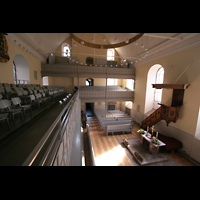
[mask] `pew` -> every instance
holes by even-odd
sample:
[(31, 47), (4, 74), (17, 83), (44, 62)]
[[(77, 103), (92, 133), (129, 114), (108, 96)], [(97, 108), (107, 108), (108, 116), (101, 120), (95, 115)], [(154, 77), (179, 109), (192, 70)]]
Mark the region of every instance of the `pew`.
[(128, 120), (114, 121), (108, 121), (102, 122), (101, 127), (104, 132), (107, 130), (103, 130), (106, 129), (107, 126), (117, 125), (130, 124), (131, 124), (132, 120), (130, 119)]
[(108, 118), (98, 119), (99, 125), (102, 126), (102, 123), (107, 122), (107, 123), (112, 122), (113, 122), (113, 121), (117, 123), (117, 122), (122, 121), (128, 120), (132, 120), (132, 118), (127, 116), (123, 116), (125, 117), (112, 118), (114, 117)]
[(132, 134), (132, 124), (123, 124), (121, 125), (111, 125), (107, 126), (106, 133), (108, 137), (108, 133), (111, 132), (112, 132), (112, 134), (115, 132), (123, 132), (123, 135), (126, 130), (128, 132), (129, 130)]

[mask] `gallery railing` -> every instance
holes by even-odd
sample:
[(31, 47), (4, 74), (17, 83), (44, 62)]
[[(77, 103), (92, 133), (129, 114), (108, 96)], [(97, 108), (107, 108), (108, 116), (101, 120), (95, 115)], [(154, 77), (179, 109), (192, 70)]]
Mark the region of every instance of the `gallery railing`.
[[(67, 166), (71, 164), (73, 143), (74, 145), (75, 126), (79, 127), (78, 128), (78, 135), (81, 127), (80, 121), (81, 121), (79, 116), (80, 114), (79, 108), (80, 110), (79, 90), (73, 95), (72, 95), (70, 100), (65, 102), (60, 102), (63, 108), (60, 114), (49, 128), (43, 137), (35, 148), (23, 164), (25, 166), (42, 166), (63, 165)], [(79, 149), (76, 150), (79, 151)], [(81, 155), (80, 158), (81, 161)]]
[(91, 164), (90, 162), (91, 166), (97, 166), (95, 165), (95, 161), (93, 147), (91, 139), (89, 125), (88, 124), (86, 125), (87, 131), (87, 136), (89, 148), (89, 152), (90, 158)]
[(127, 69), (129, 68), (125, 68), (115, 67), (117, 68), (111, 67), (103, 67), (91, 66), (87, 66), (71, 64), (41, 64), (41, 71), (42, 77), (45, 76), (56, 76), (75, 77), (90, 77), (90, 76), (95, 78), (118, 78), (135, 79), (135, 69), (133, 68)]
[(106, 97), (105, 95), (105, 91), (80, 91), (80, 98), (83, 102), (85, 98), (86, 99), (91, 99), (95, 101), (96, 98), (96, 101), (103, 101), (105, 99), (113, 100), (114, 99), (118, 99), (118, 101), (130, 101), (134, 102), (134, 91), (107, 91)]

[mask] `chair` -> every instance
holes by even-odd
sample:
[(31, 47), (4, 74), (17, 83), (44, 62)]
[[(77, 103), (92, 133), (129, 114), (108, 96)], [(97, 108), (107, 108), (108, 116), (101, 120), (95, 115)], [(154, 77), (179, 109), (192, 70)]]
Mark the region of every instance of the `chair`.
[(11, 98), (12, 101), (14, 106), (20, 106), (20, 108), (22, 108), (24, 114), (24, 118), (26, 119), (25, 114), (25, 110), (29, 109), (31, 117), (32, 117), (31, 108), (31, 104), (25, 105), (21, 105), (21, 99), (18, 97), (14, 97), (16, 98)]
[(4, 100), (0, 100), (0, 109), (2, 109), (2, 113), (9, 113), (12, 117), (14, 125), (15, 127), (15, 120), (14, 115), (20, 113), (22, 121), (23, 123), (22, 108), (18, 108), (14, 109), (11, 108), (11, 102), (9, 100), (5, 99)]
[(31, 103), (33, 103), (34, 105), (34, 103), (38, 105), (40, 109), (40, 105), (42, 102), (42, 100), (38, 99), (36, 99), (34, 95), (30, 95)]
[(6, 120), (7, 122), (8, 127), (10, 130), (10, 126), (8, 117), (8, 113), (2, 113), (4, 114), (0, 114), (0, 121)]
[(44, 102), (46, 106), (46, 101), (49, 99), (46, 97), (41, 97), (43, 96), (39, 93), (38, 92), (35, 96), (37, 101), (42, 101), (42, 104)]

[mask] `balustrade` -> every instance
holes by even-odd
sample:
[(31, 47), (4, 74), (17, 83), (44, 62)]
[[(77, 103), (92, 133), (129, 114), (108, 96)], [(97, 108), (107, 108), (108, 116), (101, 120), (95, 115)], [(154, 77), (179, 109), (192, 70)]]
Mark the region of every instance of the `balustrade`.
[(68, 64), (63, 65), (59, 64), (42, 64), (41, 67), (41, 71), (42, 77), (45, 76), (56, 76), (75, 77), (86, 77), (90, 76), (95, 78), (122, 78), (120, 79), (126, 78), (131, 79), (135, 79), (135, 70), (133, 67), (132, 69), (122, 68), (114, 67), (116, 68), (107, 67), (87, 66), (78, 65), (72, 64), (74, 65)]
[[(63, 109), (59, 116), (58, 116), (54, 122), (49, 128), (48, 130), (35, 148), (23, 164), (25, 166), (29, 165), (29, 166), (33, 165), (46, 166), (56, 165), (60, 166), (62, 165), (66, 166), (73, 165), (81, 165), (82, 156), (81, 153), (81, 117), (80, 119), (81, 108), (79, 96), (79, 91), (77, 91), (71, 99)], [(74, 154), (76, 155), (74, 158)]]

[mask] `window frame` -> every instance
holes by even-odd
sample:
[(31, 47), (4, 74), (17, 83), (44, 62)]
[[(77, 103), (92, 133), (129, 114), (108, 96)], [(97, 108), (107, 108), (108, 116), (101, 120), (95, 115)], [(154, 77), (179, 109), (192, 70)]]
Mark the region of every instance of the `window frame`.
[[(68, 57), (68, 59), (71, 55), (71, 48), (69, 44), (67, 43), (63, 43), (61, 47), (62, 55), (62, 57)], [(70, 48), (69, 49), (68, 55), (69, 54), (68, 56), (67, 56), (64, 49), (66, 47)]]
[[(157, 70), (155, 78), (155, 84), (163, 84), (164, 78), (164, 69), (165, 68), (161, 67)], [(154, 94), (154, 104), (161, 103), (162, 99), (162, 89), (155, 89)], [(154, 109), (156, 108), (154, 105)], [(161, 77), (162, 75), (162, 78), (159, 78)], [(162, 69), (162, 73), (161, 71)], [(162, 79), (162, 82), (161, 80)]]
[[(113, 49), (108, 49), (107, 52), (107, 60), (110, 61), (114, 61), (115, 55), (115, 50)], [(108, 55), (108, 52), (112, 52), (112, 55)]]

